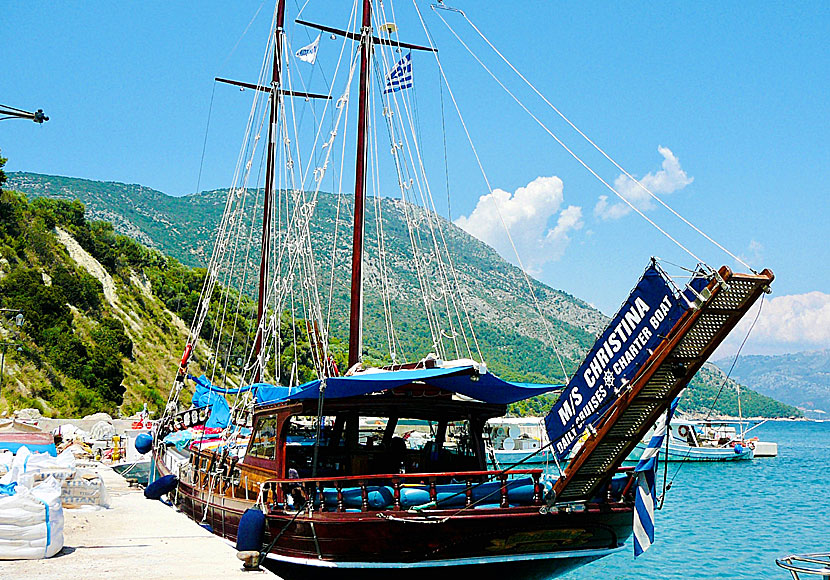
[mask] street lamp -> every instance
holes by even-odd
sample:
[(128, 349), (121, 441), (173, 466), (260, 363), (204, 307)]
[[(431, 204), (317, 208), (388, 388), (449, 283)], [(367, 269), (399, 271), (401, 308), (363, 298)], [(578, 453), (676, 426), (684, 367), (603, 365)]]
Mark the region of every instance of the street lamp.
[[(1, 393), (4, 381), (4, 368), (6, 351), (8, 346), (16, 343), (13, 341), (4, 341), (2, 344), (2, 351), (0, 351), (0, 391)], [(18, 329), (22, 327), (25, 321), (24, 315), (20, 310), (12, 309), (0, 309), (3, 312), (18, 312), (14, 318), (14, 322)]]
[(0, 117), (0, 120), (3, 120), (16, 118), (32, 120), (34, 122), (42, 125), (44, 121), (49, 121), (49, 117), (45, 115), (41, 108), (34, 112), (31, 112), (21, 109), (4, 105), (0, 105), (0, 115), (7, 115)]

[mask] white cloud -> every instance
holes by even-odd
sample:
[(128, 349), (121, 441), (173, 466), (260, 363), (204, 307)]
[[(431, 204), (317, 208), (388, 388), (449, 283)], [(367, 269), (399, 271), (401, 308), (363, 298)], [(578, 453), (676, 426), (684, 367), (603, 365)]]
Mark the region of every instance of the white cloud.
[[(571, 233), (582, 228), (582, 207), (571, 206), (561, 209), (564, 201), (563, 184), (559, 177), (537, 177), (525, 187), (520, 187), (512, 194), (500, 189), (494, 189), (491, 193), (482, 195), (469, 217), (461, 216), (454, 223), (469, 233), (495, 248), (504, 258), (516, 263), (516, 257), (505, 230), (505, 225), (509, 230), (527, 272), (537, 273), (543, 264), (560, 258), (570, 242)], [(556, 223), (551, 227), (550, 222), (556, 215)]]
[(763, 252), (764, 248), (762, 244), (756, 240), (752, 239), (749, 243), (746, 251), (741, 254), (741, 259), (751, 265), (763, 262)]
[[(819, 291), (815, 291), (803, 294), (780, 296), (764, 302), (760, 315), (741, 354), (773, 354), (830, 348), (830, 295)], [(754, 306), (731, 334), (727, 342), (714, 358), (734, 354), (753, 323), (758, 307)]]
[[(654, 194), (669, 194), (685, 187), (694, 181), (681, 167), (678, 159), (668, 147), (658, 146), (658, 152), (663, 156), (662, 169), (656, 173), (650, 172), (639, 180), (642, 185)], [(641, 211), (646, 211), (654, 208), (654, 200), (643, 188), (622, 173), (614, 182), (614, 189)], [(611, 203), (607, 195), (601, 195), (594, 209), (594, 214), (604, 220), (619, 219), (632, 211), (628, 204), (621, 201)]]

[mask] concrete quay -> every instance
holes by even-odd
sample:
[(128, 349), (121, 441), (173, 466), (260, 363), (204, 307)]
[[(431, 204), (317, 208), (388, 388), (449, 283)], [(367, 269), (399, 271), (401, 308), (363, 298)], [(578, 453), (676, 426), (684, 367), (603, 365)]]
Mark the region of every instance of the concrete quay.
[(0, 579), (39, 580), (132, 579), (151, 580), (208, 580), (212, 579), (279, 580), (277, 576), (265, 571), (244, 571), (233, 547), (172, 508), (157, 501), (145, 499), (141, 489), (129, 486), (126, 480), (104, 465), (95, 470), (102, 476), (110, 496), (111, 508), (98, 510), (65, 509), (64, 548), (53, 558), (41, 560), (0, 560)]

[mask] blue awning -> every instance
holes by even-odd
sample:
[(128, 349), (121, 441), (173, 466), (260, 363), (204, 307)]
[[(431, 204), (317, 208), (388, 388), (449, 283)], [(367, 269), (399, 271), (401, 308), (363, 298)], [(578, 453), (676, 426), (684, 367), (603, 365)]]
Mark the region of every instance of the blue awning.
[[(417, 382), (446, 391), (463, 395), (485, 403), (508, 404), (553, 391), (562, 389), (563, 385), (525, 383), (515, 383), (503, 380), (490, 373), (479, 374), (477, 369), (472, 365), (458, 367), (372, 372), (343, 377), (331, 377), (326, 379), (325, 399), (333, 399), (359, 396), (393, 389)], [(318, 399), (321, 381), (314, 380), (292, 389), (277, 385), (258, 384), (257, 395), (257, 403), (269, 403)]]

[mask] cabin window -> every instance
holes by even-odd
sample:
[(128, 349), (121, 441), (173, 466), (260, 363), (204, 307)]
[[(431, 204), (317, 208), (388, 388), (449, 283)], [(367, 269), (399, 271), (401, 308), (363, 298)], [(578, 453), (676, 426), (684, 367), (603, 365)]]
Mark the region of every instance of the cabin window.
[[(287, 423), (286, 444), (286, 464), (288, 469), (296, 469), (300, 477), (310, 477), (313, 472), (313, 459), (317, 430), (317, 417), (308, 415), (292, 415)], [(318, 459), (318, 474), (325, 474), (336, 473), (340, 467), (336, 457), (333, 461), (329, 453), (320, 453)], [(335, 422), (334, 417), (324, 417), (322, 429), (323, 450), (327, 447), (330, 443)], [(343, 443), (341, 435), (338, 442), (331, 443), (336, 446)]]
[(287, 445), (312, 445), (316, 437), (317, 421), (316, 417), (310, 416), (291, 416), (289, 423), (286, 441)]
[[(321, 441), (317, 455), (317, 476), (330, 476), (430, 472), (442, 470), (459, 471), (477, 470), (484, 468), (476, 451), (476, 441), (482, 441), (474, 437), (468, 420), (448, 421), (431, 421), (409, 418), (361, 416), (356, 413), (342, 413), (324, 418)], [(317, 425), (315, 416), (292, 416), (287, 426), (286, 441), (286, 463), (288, 469), (296, 469), (300, 477), (311, 477), (313, 472), (314, 450)]]
[(274, 460), (276, 456), (277, 440), (277, 416), (268, 416), (258, 420), (257, 425), (256, 432), (252, 440), (249, 454), (255, 457)]

